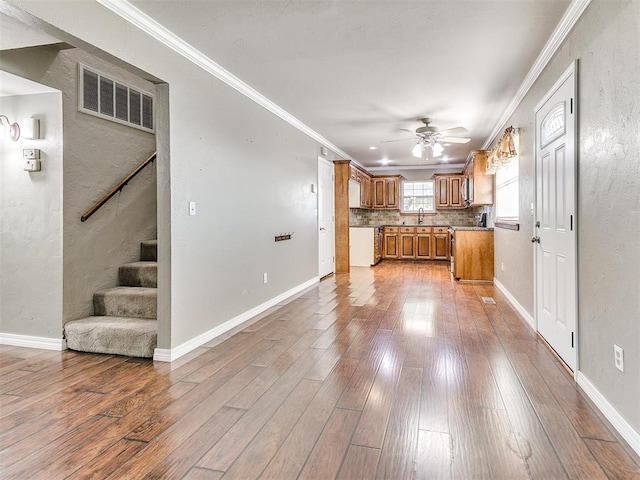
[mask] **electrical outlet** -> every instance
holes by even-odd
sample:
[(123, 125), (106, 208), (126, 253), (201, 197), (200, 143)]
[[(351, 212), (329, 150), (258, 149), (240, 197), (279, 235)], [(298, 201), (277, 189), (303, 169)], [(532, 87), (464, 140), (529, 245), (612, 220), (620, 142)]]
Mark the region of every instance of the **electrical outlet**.
[(615, 344), (614, 345), (614, 360), (616, 368), (622, 372), (624, 372), (624, 359), (623, 348)]
[(265, 271), (265, 273), (263, 273), (263, 283), (266, 284), (268, 283), (268, 275)]

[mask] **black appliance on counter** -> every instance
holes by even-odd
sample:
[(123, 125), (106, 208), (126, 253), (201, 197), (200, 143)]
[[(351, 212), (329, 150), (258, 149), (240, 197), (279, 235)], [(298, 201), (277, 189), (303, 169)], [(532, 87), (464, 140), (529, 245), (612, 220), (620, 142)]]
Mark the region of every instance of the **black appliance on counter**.
[(481, 213), (474, 216), (477, 222), (477, 226), (480, 227), (486, 227), (487, 225), (487, 214), (485, 213)]

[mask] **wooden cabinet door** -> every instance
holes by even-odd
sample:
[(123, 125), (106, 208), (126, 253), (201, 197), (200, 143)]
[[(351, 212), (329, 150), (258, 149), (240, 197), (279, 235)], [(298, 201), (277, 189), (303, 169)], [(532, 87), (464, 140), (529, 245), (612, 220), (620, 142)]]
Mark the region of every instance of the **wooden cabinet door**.
[(398, 208), (399, 198), (399, 178), (387, 178), (385, 188), (386, 186), (386, 208)]
[(415, 234), (401, 234), (400, 236), (401, 258), (415, 258)]
[(461, 189), (463, 177), (458, 176), (456, 177), (450, 177), (450, 183), (449, 187), (450, 191), (450, 202), (449, 206), (454, 207), (464, 207), (464, 201), (461, 194)]
[(434, 233), (433, 236), (433, 259), (441, 260), (445, 260), (449, 259), (449, 247), (450, 237), (448, 233)]
[(431, 239), (432, 235), (426, 234), (418, 234), (416, 237), (416, 258), (425, 259), (432, 259), (432, 252), (431, 245), (432, 241)]
[(398, 258), (398, 234), (384, 234), (384, 258)]
[(373, 178), (373, 186), (374, 191), (373, 193), (374, 201), (373, 208), (386, 208), (386, 179), (382, 178)]
[(450, 184), (449, 177), (436, 177), (436, 208), (444, 208), (449, 207), (450, 202), (449, 198)]

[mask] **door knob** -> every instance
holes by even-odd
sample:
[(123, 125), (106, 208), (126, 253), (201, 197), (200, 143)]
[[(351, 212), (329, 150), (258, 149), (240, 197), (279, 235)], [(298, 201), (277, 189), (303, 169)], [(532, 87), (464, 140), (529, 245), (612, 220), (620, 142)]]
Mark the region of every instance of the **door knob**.
[(320, 231), (322, 231), (326, 230), (324, 227), (320, 227)]
[(538, 236), (533, 236), (531, 239), (531, 243), (540, 243), (540, 237)]

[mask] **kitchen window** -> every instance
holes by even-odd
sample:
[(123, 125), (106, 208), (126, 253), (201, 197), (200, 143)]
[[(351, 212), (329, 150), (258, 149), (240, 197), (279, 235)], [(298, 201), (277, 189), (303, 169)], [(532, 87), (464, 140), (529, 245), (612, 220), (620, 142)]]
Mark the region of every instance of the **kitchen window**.
[(402, 186), (401, 197), (402, 195), (401, 208), (402, 212), (407, 213), (417, 213), (421, 207), (426, 212), (435, 213), (435, 182), (431, 180), (419, 182), (409, 181), (402, 182)]
[[(519, 221), (519, 155), (516, 155), (498, 169), (495, 176), (496, 186), (496, 200), (495, 204), (497, 220), (512, 221)], [(518, 135), (514, 135), (514, 143), (516, 152), (519, 152)]]

